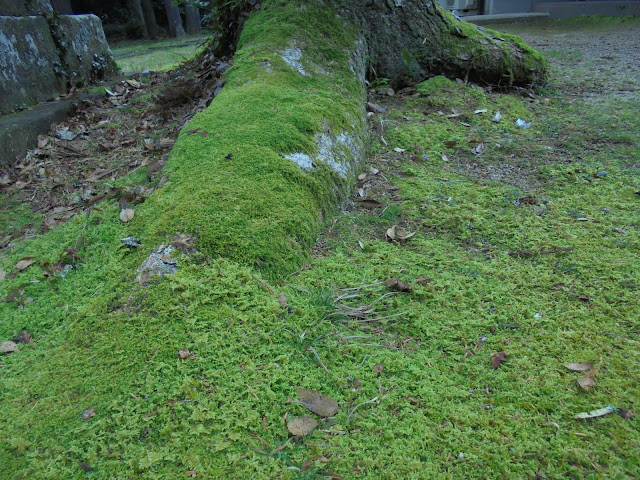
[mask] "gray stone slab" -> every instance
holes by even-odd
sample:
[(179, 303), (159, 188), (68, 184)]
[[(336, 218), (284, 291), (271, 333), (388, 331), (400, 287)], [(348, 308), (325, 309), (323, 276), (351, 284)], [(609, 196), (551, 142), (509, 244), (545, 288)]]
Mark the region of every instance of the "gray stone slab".
[(526, 22), (542, 19), (549, 18), (549, 13), (539, 13), (500, 14), (477, 15), (461, 17), (464, 21), (478, 25)]
[(26, 105), (32, 105), (51, 98), (57, 94), (64, 93), (66, 83), (62, 74), (62, 69), (54, 41), (45, 18), (40, 16), (26, 16), (20, 17), (0, 16), (0, 113), (6, 113)]
[(24, 0), (0, 0), (0, 15), (6, 16), (21, 15), (28, 15)]
[(57, 18), (59, 27), (57, 30), (65, 44), (66, 49), (63, 56), (63, 60), (72, 85), (84, 86), (98, 79), (107, 78), (118, 70), (106, 39), (100, 19), (94, 15), (62, 15)]
[(636, 16), (640, 15), (640, 1), (582, 1), (578, 2), (574, 1), (540, 1), (535, 3), (533, 11), (549, 13), (551, 18), (565, 18), (583, 15), (599, 15), (610, 16), (627, 15)]
[(72, 100), (68, 99), (40, 105), (30, 110), (0, 117), (0, 165), (13, 163), (24, 156), (28, 149), (35, 147), (37, 143), (37, 136), (48, 132), (52, 124), (59, 123), (65, 119), (72, 105)]

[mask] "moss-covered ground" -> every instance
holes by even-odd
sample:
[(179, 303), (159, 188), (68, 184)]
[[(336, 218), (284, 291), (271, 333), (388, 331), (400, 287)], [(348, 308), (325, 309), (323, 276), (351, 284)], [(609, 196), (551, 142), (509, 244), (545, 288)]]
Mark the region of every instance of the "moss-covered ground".
[[(249, 147), (222, 142), (216, 159), (202, 159), (197, 142), (219, 134), (232, 136), (223, 118), (196, 117), (192, 126), (208, 129), (208, 137), (190, 136), (172, 156), (169, 175), (182, 185), (188, 162), (204, 161), (203, 177), (193, 178), (194, 190), (179, 190), (140, 206), (132, 223), (120, 223), (116, 205), (105, 204), (17, 247), (0, 261), (6, 274), (0, 289), (7, 302), (0, 305), (0, 340), (9, 339), (22, 329), (33, 333), (34, 341), (0, 360), (0, 477), (37, 479), (316, 478), (554, 478), (637, 478), (640, 474), (638, 419), (613, 414), (584, 421), (574, 415), (610, 405), (638, 411), (640, 244), (640, 179), (638, 172), (640, 129), (636, 98), (604, 91), (598, 100), (570, 95), (565, 77), (573, 71), (556, 69), (551, 55), (551, 83), (544, 91), (501, 94), (435, 78), (417, 87), (417, 94), (376, 100), (389, 110), (371, 126), (388, 144), (377, 141), (359, 188), (383, 205), (368, 211), (355, 202), (330, 217), (305, 266), (291, 274), (295, 261), (280, 260), (290, 272), (252, 268), (264, 250), (231, 249), (232, 260), (214, 246), (231, 231), (264, 231), (265, 225), (240, 225), (209, 211), (199, 186), (218, 181), (221, 204), (234, 202), (228, 171), (241, 172), (243, 199), (251, 194), (242, 166), (222, 168), (227, 149), (239, 163), (247, 151), (258, 153), (251, 136), (264, 135), (265, 157), (279, 162), (276, 151), (313, 148), (293, 133), (307, 118), (294, 110), (273, 112), (293, 119), (281, 145), (269, 127), (240, 134)], [(179, 272), (146, 288), (134, 281), (136, 270), (164, 229), (175, 231), (159, 205), (173, 196), (169, 207), (181, 210), (188, 230), (200, 204), (210, 222), (195, 239), (211, 238), (198, 252), (179, 258)], [(295, 401), (297, 385), (318, 390), (339, 400), (341, 410), (302, 441), (289, 438), (284, 419), (309, 413)], [(563, 363), (594, 361), (596, 385), (585, 391), (576, 382), (583, 374), (570, 372)], [(62, 258), (76, 266), (63, 277), (45, 278), (41, 264)], [(413, 285), (413, 292), (392, 294), (383, 283), (394, 276)], [(233, 88), (219, 99), (227, 111), (246, 107)], [(278, 180), (256, 166), (255, 174), (275, 198)], [(394, 226), (416, 234), (404, 241), (389, 241), (384, 232)], [(145, 247), (132, 251), (119, 242), (131, 233), (141, 235)], [(310, 79), (302, 79), (298, 89), (267, 94), (297, 100)], [(282, 192), (281, 218), (298, 192)], [(23, 257), (36, 257), (36, 263), (19, 272), (14, 266)], [(505, 351), (507, 360), (494, 370), (491, 357)], [(251, 92), (251, 79), (239, 72), (238, 83)], [(532, 123), (528, 130), (515, 127), (518, 117)], [(572, 85), (587, 88), (585, 77), (575, 76)], [(179, 360), (178, 349), (193, 351), (191, 358)], [(83, 421), (82, 412), (93, 408), (96, 415)], [(64, 254), (79, 245), (78, 259)], [(274, 246), (285, 252), (282, 238), (274, 238)], [(499, 109), (502, 121), (490, 121)], [(286, 296), (286, 310), (276, 296)]]
[(207, 34), (189, 36), (179, 39), (172, 38), (159, 41), (151, 40), (122, 42), (112, 46), (112, 51), (119, 69), (125, 74), (129, 74), (146, 70), (162, 71), (169, 70), (176, 67), (190, 58), (206, 44), (208, 38)]

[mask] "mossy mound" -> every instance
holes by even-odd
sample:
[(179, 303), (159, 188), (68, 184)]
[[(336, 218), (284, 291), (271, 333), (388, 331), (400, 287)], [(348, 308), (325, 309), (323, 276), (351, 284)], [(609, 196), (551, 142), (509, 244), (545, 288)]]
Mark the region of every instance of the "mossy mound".
[[(173, 150), (166, 168), (170, 181), (162, 191), (148, 202), (140, 216), (148, 234), (160, 242), (177, 231), (195, 235), (199, 248), (211, 256), (222, 256), (265, 269), (271, 276), (292, 271), (303, 262), (326, 213), (335, 207), (344, 192), (359, 152), (362, 148), (364, 91), (362, 83), (353, 70), (356, 30), (336, 16), (318, 6), (292, 4), (286, 7), (265, 4), (246, 24), (225, 88), (208, 109), (195, 117), (184, 130)], [(306, 171), (285, 156), (299, 154), (313, 161), (314, 167)], [(345, 132), (355, 133), (346, 143), (340, 144)], [(327, 148), (320, 144), (319, 137), (332, 144)]]

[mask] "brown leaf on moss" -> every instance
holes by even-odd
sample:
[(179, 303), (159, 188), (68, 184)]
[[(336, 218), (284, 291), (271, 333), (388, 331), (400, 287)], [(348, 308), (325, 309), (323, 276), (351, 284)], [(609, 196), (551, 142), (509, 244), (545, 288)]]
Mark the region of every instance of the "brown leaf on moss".
[(321, 393), (314, 390), (298, 387), (297, 392), (300, 402), (313, 413), (321, 417), (330, 417), (335, 415), (339, 409), (339, 405), (336, 400), (329, 396), (321, 394)]
[(288, 304), (286, 296), (283, 293), (279, 293), (277, 297), (282, 309), (286, 310), (288, 308)]
[(15, 338), (13, 338), (13, 342), (20, 343), (28, 344), (32, 342), (33, 336), (28, 332), (23, 330), (19, 332)]
[(635, 416), (633, 412), (629, 409), (623, 408), (619, 408), (618, 410), (618, 414), (624, 419), (630, 419), (634, 417)]
[(287, 422), (287, 428), (291, 434), (295, 436), (302, 437), (307, 435), (311, 432), (318, 426), (318, 422), (314, 419), (310, 417), (296, 417)]
[(185, 360), (190, 358), (192, 356), (192, 352), (189, 350), (185, 348), (183, 348), (178, 351), (178, 355), (181, 360)]
[(502, 363), (506, 361), (507, 357), (505, 352), (497, 352), (492, 355), (491, 360), (491, 364), (493, 368), (494, 369), (495, 369), (499, 368)]
[(15, 268), (19, 271), (25, 270), (27, 268), (31, 265), (36, 262), (36, 261), (35, 257), (24, 257), (16, 263)]
[(120, 219), (123, 223), (127, 223), (128, 222), (134, 218), (135, 212), (132, 208), (126, 208), (120, 211)]
[(592, 370), (582, 377), (578, 379), (578, 383), (583, 389), (588, 390), (592, 387), (595, 386), (595, 381), (593, 377), (597, 374), (598, 370), (599, 369), (594, 369)]
[(401, 281), (397, 278), (393, 277), (386, 282), (386, 287), (391, 290), (394, 290), (400, 292), (406, 293), (410, 293), (414, 290), (410, 283), (406, 283)]
[(593, 368), (594, 364), (593, 362), (577, 362), (579, 363), (574, 363), (564, 364), (565, 367), (572, 371), (577, 372), (583, 372), (591, 370)]

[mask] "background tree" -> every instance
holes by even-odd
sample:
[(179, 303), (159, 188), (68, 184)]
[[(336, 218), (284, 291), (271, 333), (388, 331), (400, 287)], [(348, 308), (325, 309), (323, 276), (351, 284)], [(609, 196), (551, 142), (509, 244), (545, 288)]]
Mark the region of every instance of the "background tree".
[(192, 4), (185, 4), (185, 27), (186, 33), (191, 35), (200, 33), (202, 29), (201, 24), (201, 17), (200, 12), (198, 7)]
[(184, 37), (186, 33), (184, 29), (180, 12), (177, 6), (173, 5), (173, 0), (164, 0), (164, 4), (167, 17), (170, 36), (178, 38)]
[(149, 37), (156, 37), (159, 32), (159, 27), (157, 23), (153, 5), (152, 0), (141, 0), (142, 9), (144, 14), (144, 19), (147, 30)]

